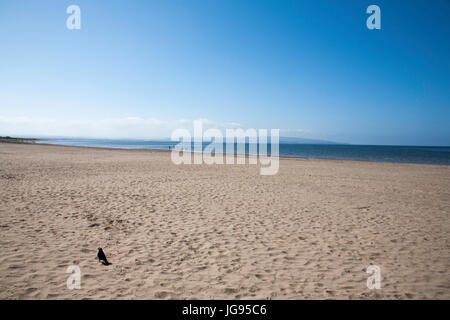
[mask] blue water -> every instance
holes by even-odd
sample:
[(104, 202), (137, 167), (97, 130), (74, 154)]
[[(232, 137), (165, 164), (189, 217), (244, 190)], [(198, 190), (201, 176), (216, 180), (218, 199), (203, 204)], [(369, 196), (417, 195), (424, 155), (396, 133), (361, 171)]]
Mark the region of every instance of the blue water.
[[(350, 145), (330, 144), (280, 144), (279, 149), (280, 156), (319, 159), (354, 160), (382, 162), (414, 163), (425, 164), (433, 164), (450, 165), (450, 147), (401, 146)], [(38, 142), (42, 143), (57, 144), (75, 146), (103, 147), (108, 148), (142, 149), (156, 149), (167, 150), (174, 147), (179, 143), (171, 141), (143, 140), (121, 140), (99, 139), (49, 139)], [(250, 150), (246, 144), (246, 153)]]

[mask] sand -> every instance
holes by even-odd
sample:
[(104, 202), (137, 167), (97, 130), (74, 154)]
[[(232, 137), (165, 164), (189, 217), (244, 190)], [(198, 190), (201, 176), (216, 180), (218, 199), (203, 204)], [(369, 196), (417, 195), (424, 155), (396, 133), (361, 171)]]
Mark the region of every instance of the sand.
[[(23, 144), (0, 143), (0, 298), (7, 299), (391, 299), (450, 299), (450, 166), (321, 160), (281, 159), (279, 173), (274, 176), (261, 176), (257, 165), (174, 165), (170, 160), (170, 153), (145, 150), (120, 150)], [(368, 290), (366, 269), (372, 264), (381, 267), (381, 289)], [(81, 269), (81, 289), (68, 290), (66, 268), (75, 264)], [(104, 266), (96, 260), (97, 247), (102, 247), (112, 265)]]

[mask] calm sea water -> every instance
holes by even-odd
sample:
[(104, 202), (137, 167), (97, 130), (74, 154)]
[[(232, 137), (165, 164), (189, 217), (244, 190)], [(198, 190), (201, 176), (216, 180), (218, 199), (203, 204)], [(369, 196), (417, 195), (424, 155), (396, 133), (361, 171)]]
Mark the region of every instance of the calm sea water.
[[(386, 162), (433, 164), (450, 165), (450, 147), (399, 146), (348, 145), (332, 144), (280, 144), (279, 149), (280, 156), (291, 157), (345, 160), (354, 160)], [(170, 141), (144, 140), (120, 140), (98, 139), (49, 139), (38, 142), (40, 143), (57, 144), (75, 146), (136, 149), (156, 149), (167, 150), (174, 147), (179, 143)], [(247, 143), (246, 148), (246, 153), (248, 153), (249, 148)]]

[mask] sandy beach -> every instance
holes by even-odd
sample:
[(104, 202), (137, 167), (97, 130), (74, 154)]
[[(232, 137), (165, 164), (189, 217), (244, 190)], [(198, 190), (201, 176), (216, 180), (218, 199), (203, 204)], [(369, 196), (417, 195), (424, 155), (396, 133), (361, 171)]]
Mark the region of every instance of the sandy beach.
[[(279, 173), (273, 176), (261, 176), (257, 165), (173, 165), (169, 152), (145, 150), (119, 150), (28, 144), (0, 143), (0, 298), (7, 299), (450, 299), (450, 166), (323, 160), (281, 159)], [(372, 264), (381, 267), (381, 290), (368, 290), (366, 268)], [(73, 264), (81, 269), (81, 289), (68, 290), (66, 269)], [(102, 247), (112, 265), (104, 267), (96, 258), (98, 247)]]

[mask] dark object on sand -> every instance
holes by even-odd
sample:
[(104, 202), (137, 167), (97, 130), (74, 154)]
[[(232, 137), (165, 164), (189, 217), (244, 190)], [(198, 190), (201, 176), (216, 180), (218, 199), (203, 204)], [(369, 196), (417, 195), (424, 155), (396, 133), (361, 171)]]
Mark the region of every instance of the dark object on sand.
[(102, 249), (103, 248), (98, 248), (98, 254), (97, 256), (100, 261), (101, 262), (105, 265), (109, 265), (112, 263), (109, 263)]

